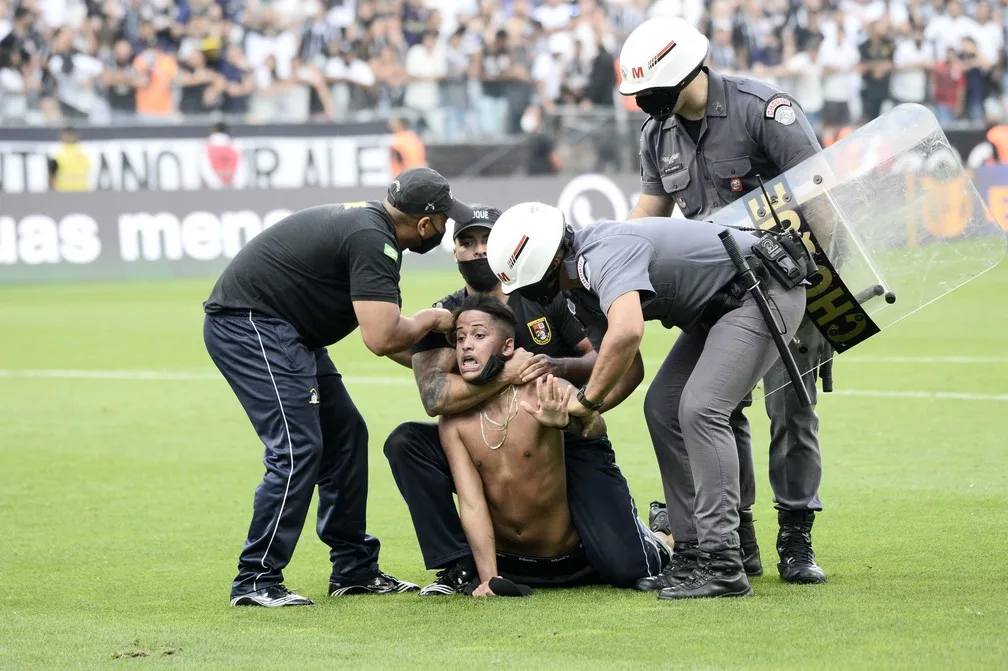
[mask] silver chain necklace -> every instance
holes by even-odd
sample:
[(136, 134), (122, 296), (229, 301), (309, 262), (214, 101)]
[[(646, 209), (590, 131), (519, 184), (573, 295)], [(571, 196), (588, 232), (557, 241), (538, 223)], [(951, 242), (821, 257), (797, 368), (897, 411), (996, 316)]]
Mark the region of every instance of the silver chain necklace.
[[(485, 445), (492, 450), (496, 450), (500, 448), (506, 440), (510, 421), (512, 421), (517, 414), (518, 408), (517, 398), (518, 388), (511, 384), (512, 396), (503, 422), (499, 423), (490, 418), (486, 413), (485, 409), (481, 409), (479, 413), (480, 419), (481, 436)], [(486, 436), (485, 422), (503, 430), (503, 436), (500, 442), (495, 445), (491, 445)], [(508, 389), (504, 389), (500, 395), (506, 393)]]

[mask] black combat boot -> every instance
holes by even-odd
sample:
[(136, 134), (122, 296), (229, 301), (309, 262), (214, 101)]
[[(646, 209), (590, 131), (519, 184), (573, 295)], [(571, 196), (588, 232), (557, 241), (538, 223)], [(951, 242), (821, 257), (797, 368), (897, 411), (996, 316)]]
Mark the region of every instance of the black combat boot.
[(780, 510), (778, 514), (780, 528), (777, 541), (777, 550), (780, 557), (778, 568), (781, 578), (786, 582), (796, 584), (820, 584), (826, 582), (826, 575), (822, 568), (817, 565), (812, 547), (811, 532), (815, 515), (814, 511), (786, 511)]
[(672, 557), (660, 573), (656, 576), (651, 576), (639, 579), (636, 584), (636, 589), (640, 591), (658, 591), (676, 584), (688, 575), (696, 565), (697, 559), (697, 548), (695, 544), (685, 543), (675, 543)]
[(751, 596), (753, 593), (743, 566), (740, 553), (736, 547), (728, 550), (710, 553), (698, 552), (697, 564), (683, 580), (659, 592), (658, 599), (671, 600), (691, 598), (732, 597)]
[(741, 558), (747, 576), (759, 576), (763, 574), (763, 568), (761, 562), (760, 552), (757, 541), (751, 509), (745, 508), (739, 512), (740, 521), (738, 530)]

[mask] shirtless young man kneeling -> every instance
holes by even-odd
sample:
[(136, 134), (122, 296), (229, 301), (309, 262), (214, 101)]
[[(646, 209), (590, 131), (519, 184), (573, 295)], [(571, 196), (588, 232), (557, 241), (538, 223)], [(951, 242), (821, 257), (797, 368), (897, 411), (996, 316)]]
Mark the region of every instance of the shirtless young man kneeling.
[[(564, 430), (592, 435), (605, 435), (604, 421), (597, 413), (584, 419), (567, 416), (567, 401), (574, 389), (569, 382), (549, 375), (522, 386), (509, 386), (501, 394), (464, 413), (441, 418), (439, 436), (455, 482), (462, 525), (472, 551), (480, 582), (472, 596), (491, 596), (490, 579), (501, 576), (516, 583), (533, 586), (566, 586), (599, 582), (597, 574), (587, 560), (571, 518), (567, 497), (563, 443)], [(509, 307), (491, 296), (474, 295), (467, 298), (456, 312), (454, 337), (458, 370), (467, 381), (477, 378), (485, 366), (499, 363), (514, 351), (514, 316)]]

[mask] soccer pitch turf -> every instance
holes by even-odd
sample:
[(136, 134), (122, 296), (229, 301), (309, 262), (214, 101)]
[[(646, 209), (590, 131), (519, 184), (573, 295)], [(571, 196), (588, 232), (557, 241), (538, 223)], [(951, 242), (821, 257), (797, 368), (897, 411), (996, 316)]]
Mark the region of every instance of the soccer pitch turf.
[[(201, 304), (214, 280), (4, 288), (0, 366), (0, 531), (0, 667), (365, 668), (1005, 668), (1008, 664), (1008, 484), (1006, 422), (1008, 415), (1008, 263), (837, 359), (834, 394), (820, 394), (824, 505), (814, 530), (815, 548), (829, 578), (825, 586), (784, 586), (776, 572), (776, 523), (767, 476), (767, 419), (760, 403), (750, 409), (757, 471), (756, 523), (766, 574), (753, 580), (754, 599), (659, 602), (654, 595), (604, 588), (538, 591), (530, 599), (419, 598), (416, 594), (327, 598), (327, 550), (315, 536), (313, 507), (285, 582), (318, 602), (309, 609), (234, 609), (227, 606), (230, 582), (250, 517), (252, 494), (262, 475), (260, 444), (237, 401), (210, 362), (203, 347)], [(368, 354), (355, 333), (330, 351), (370, 429), (369, 531), (382, 540), (381, 567), (393, 575), (422, 584), (433, 578), (423, 567), (411, 523), (380, 448), (398, 422), (425, 418), (409, 371)], [(641, 411), (643, 388), (607, 417), (617, 456), (645, 519), (649, 500), (662, 497), (658, 472)], [(412, 272), (402, 281), (406, 312), (426, 306), (460, 284), (452, 272)], [(643, 344), (649, 378), (676, 336), (651, 324)]]

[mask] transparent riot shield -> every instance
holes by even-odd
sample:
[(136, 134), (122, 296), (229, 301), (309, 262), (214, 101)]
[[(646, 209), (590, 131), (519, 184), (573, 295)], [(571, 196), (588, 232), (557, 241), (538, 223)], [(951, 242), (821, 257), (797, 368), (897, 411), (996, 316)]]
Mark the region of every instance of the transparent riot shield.
[[(807, 290), (806, 318), (829, 344), (817, 362), (800, 353), (801, 341), (790, 344), (803, 374), (888, 328), (996, 266), (1005, 255), (1008, 238), (984, 202), (932, 113), (922, 105), (902, 104), (765, 185), (772, 205), (783, 226), (799, 230), (823, 277)], [(758, 189), (712, 215), (713, 222), (728, 226), (769, 228), (776, 224), (762, 191)], [(764, 396), (788, 385), (784, 384), (763, 390)]]

